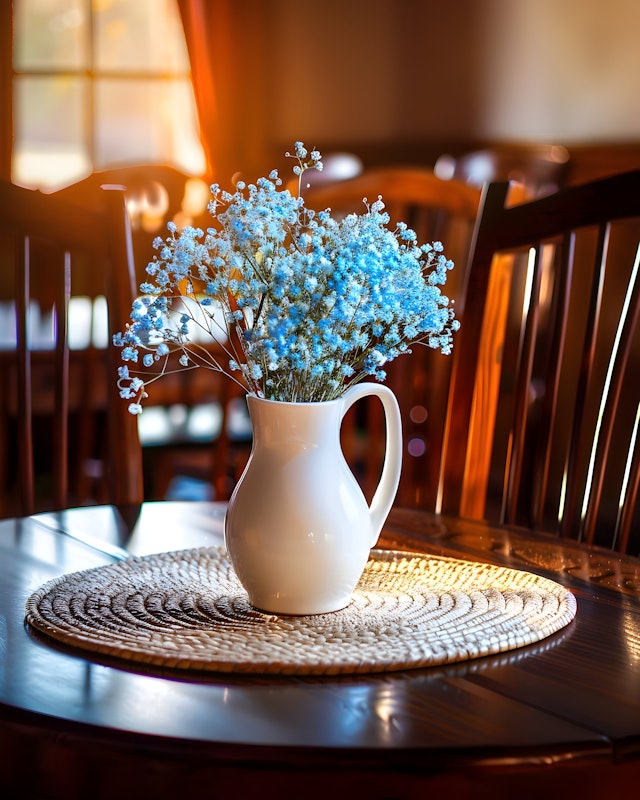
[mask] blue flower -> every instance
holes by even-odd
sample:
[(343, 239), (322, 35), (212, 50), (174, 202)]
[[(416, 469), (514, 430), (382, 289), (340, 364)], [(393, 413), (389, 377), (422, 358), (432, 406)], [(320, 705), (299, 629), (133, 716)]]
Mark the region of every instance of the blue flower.
[[(257, 395), (279, 400), (314, 401), (333, 399), (367, 374), (384, 381), (383, 365), (407, 352), (418, 341), (449, 354), (458, 325), (450, 300), (440, 291), (453, 264), (446, 256), (441, 242), (419, 244), (416, 233), (402, 221), (392, 230), (382, 196), (363, 203), (363, 213), (334, 219), (329, 209), (316, 213), (305, 207), (303, 198), (283, 189), (277, 169), (250, 185), (239, 181), (232, 193), (212, 184), (209, 208), (213, 224), (205, 230), (168, 224), (168, 236), (153, 239), (156, 254), (147, 268), (148, 279), (140, 285), (141, 296), (133, 304), (129, 326), (112, 338), (127, 364), (136, 364), (143, 349), (142, 364), (146, 370), (145, 382), (125, 365), (117, 371), (121, 396), (138, 401), (131, 404), (132, 413), (138, 413), (150, 381), (170, 370), (200, 366), (227, 373)], [(322, 170), (321, 154), (296, 141), (293, 152), (285, 155), (295, 161), (293, 171), (300, 179), (308, 169)]]

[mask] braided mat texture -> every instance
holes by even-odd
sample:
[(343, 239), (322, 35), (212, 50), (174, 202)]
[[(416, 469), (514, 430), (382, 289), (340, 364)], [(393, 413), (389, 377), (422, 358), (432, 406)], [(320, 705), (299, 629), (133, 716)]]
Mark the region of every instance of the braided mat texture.
[(278, 616), (262, 613), (251, 606), (222, 548), (202, 548), (127, 559), (118, 563), (67, 575), (45, 584), (26, 601), (26, 621), (34, 628), (59, 642), (96, 654), (172, 669), (273, 674), (328, 674), (380, 672), (450, 663), (501, 652), (536, 642), (569, 624), (577, 610), (574, 596), (557, 583), (529, 573), (491, 565), (394, 551), (374, 550), (348, 607), (335, 613), (305, 616)]

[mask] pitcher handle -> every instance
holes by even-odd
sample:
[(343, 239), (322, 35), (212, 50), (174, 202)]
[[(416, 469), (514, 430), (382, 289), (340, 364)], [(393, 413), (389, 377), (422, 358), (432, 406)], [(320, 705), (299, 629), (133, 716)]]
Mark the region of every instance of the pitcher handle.
[(368, 396), (377, 396), (382, 403), (385, 415), (386, 437), (385, 456), (380, 480), (372, 499), (369, 509), (372, 531), (371, 548), (377, 543), (384, 523), (390, 511), (396, 495), (400, 479), (402, 463), (402, 431), (400, 411), (395, 395), (387, 386), (371, 383), (361, 383), (351, 387), (342, 395), (343, 405), (341, 418), (343, 418), (350, 407), (359, 400)]

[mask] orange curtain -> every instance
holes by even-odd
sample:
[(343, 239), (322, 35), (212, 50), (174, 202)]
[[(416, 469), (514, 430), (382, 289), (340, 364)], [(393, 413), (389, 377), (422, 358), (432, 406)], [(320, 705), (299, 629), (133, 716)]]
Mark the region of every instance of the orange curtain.
[(0, 3), (0, 106), (2, 113), (0, 120), (0, 179), (11, 181), (12, 168), (13, 130), (12, 66), (13, 48), (13, 3)]
[(201, 136), (210, 172), (208, 178), (229, 189), (235, 172), (252, 172), (263, 168), (266, 128), (256, 125), (255, 120), (262, 118), (262, 105), (265, 95), (265, 84), (268, 80), (264, 66), (265, 29), (269, 15), (269, 4), (259, 0), (177, 0), (182, 20), (191, 64), (192, 77), (201, 130)]

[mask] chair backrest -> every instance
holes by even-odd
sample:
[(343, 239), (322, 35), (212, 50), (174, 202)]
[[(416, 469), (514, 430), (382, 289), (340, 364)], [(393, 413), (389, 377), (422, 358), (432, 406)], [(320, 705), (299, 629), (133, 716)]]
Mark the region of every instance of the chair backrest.
[(458, 261), (467, 256), (469, 240), (477, 212), (480, 195), (479, 190), (456, 180), (447, 181), (438, 178), (430, 168), (393, 166), (366, 170), (355, 177), (329, 183), (319, 183), (302, 190), (306, 205), (316, 211), (330, 207), (335, 215), (341, 213), (360, 213), (364, 210), (363, 197), (371, 204), (381, 194), (392, 224), (402, 221), (414, 229), (421, 241), (433, 239), (446, 242), (452, 259)]
[[(195, 485), (194, 478), (204, 495), (228, 500), (246, 460), (248, 450), (244, 436), (237, 437), (232, 430), (235, 421), (243, 412), (235, 413), (242, 392), (225, 376), (206, 369), (182, 370), (176, 362), (174, 372), (169, 370), (153, 387), (144, 403), (144, 413), (138, 418), (143, 454), (146, 499), (157, 500), (173, 496), (173, 485), (184, 480)], [(207, 210), (210, 191), (204, 182), (166, 165), (128, 165), (96, 173), (60, 191), (59, 195), (69, 201), (91, 207), (99, 200), (99, 188), (102, 183), (126, 185), (125, 200), (131, 221), (134, 258), (138, 284), (147, 280), (146, 267), (156, 254), (153, 242), (156, 236), (165, 237), (167, 221), (173, 221), (180, 227), (191, 224), (205, 228), (211, 220)], [(214, 357), (224, 357), (225, 351), (206, 338), (199, 343)], [(122, 319), (122, 325), (128, 318), (128, 313)]]
[[(167, 221), (178, 219), (181, 225), (191, 224), (193, 219), (185, 218), (185, 197), (188, 185), (193, 179), (169, 165), (129, 165), (92, 173), (87, 177), (60, 190), (57, 194), (69, 202), (93, 208), (100, 205), (100, 186), (105, 185), (121, 185), (125, 187), (125, 199), (131, 223), (134, 256), (139, 284), (146, 279), (145, 269), (155, 252), (152, 243), (155, 235), (165, 235)], [(207, 198), (201, 201), (200, 212), (206, 211)]]
[[(330, 184), (316, 184), (303, 191), (307, 207), (317, 210), (331, 208), (333, 215), (364, 211), (363, 197), (371, 204), (381, 195), (392, 225), (402, 220), (416, 231), (419, 243), (443, 241), (445, 254), (457, 264), (447, 278), (446, 294), (456, 299), (464, 280), (464, 270), (481, 194), (480, 190), (455, 180), (445, 181), (436, 177), (430, 169), (418, 167), (387, 167), (367, 170), (355, 177)], [(425, 346), (417, 346), (411, 354), (401, 356), (386, 367), (387, 383), (397, 396), (402, 416), (405, 447), (403, 471), (397, 497), (398, 504), (431, 508), (435, 506), (446, 405), (446, 388), (448, 384), (451, 359)], [(370, 495), (377, 484), (384, 443), (384, 428), (381, 407), (377, 400), (364, 401), (365, 408), (355, 408), (356, 428), (346, 419), (343, 425), (343, 445), (347, 459), (358, 475), (366, 494)]]
[(440, 510), (553, 532), (635, 554), (640, 551), (637, 502), (640, 458), (637, 436), (640, 404), (640, 337), (638, 333), (640, 286), (637, 251), (640, 238), (640, 170), (572, 187), (534, 201), (508, 206), (508, 183), (494, 183), (485, 188), (470, 256), (460, 330), (456, 333), (439, 505)]
[[(0, 412), (2, 426), (0, 448), (0, 515), (26, 514), (93, 502), (136, 504), (143, 500), (142, 465), (136, 418), (128, 413), (126, 401), (119, 396), (116, 381), (121, 352), (111, 344), (111, 336), (127, 321), (136, 289), (129, 225), (121, 186), (104, 186), (100, 191), (100, 208), (72, 205), (53, 194), (49, 195), (0, 182), (0, 272), (3, 276), (0, 291), (2, 329), (7, 335), (0, 348)], [(102, 309), (102, 327), (94, 319), (94, 340), (78, 344), (80, 305), (89, 317)], [(46, 335), (39, 337), (38, 322), (47, 319)]]

